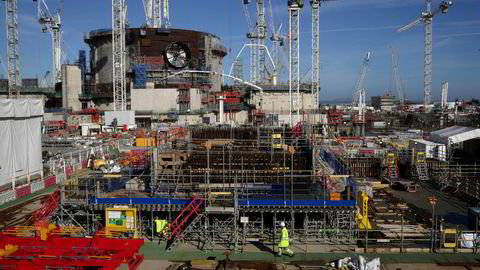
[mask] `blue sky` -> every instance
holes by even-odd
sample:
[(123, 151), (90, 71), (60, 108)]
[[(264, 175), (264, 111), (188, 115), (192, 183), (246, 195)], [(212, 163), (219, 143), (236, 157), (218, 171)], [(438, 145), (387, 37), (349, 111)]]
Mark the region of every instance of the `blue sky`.
[[(408, 99), (423, 100), (423, 27), (419, 26), (404, 33), (396, 33), (396, 29), (417, 18), (425, 5), (423, 0), (339, 0), (324, 3), (321, 8), (320, 16), (321, 42), (321, 99), (351, 98), (353, 86), (359, 75), (360, 67), (366, 52), (370, 51), (372, 55), (366, 82), (367, 96), (383, 94), (393, 88), (392, 69), (389, 44), (396, 48), (400, 71), (404, 84), (404, 92)], [(437, 101), (440, 97), (440, 86), (443, 80), (449, 80), (449, 99), (480, 97), (480, 0), (456, 0), (453, 6), (446, 15), (440, 14), (434, 18), (433, 27), (434, 44), (433, 53), (433, 98)], [(213, 33), (220, 37), (231, 51), (225, 60), (225, 69), (227, 73), (235, 56), (246, 41), (247, 26), (241, 4), (243, 0), (170, 0), (172, 27), (191, 29)], [(83, 34), (93, 29), (111, 28), (111, 0), (84, 1), (64, 0), (64, 6), (62, 23), (65, 52), (70, 62), (76, 60), (78, 49), (89, 49), (83, 42)], [(36, 19), (36, 4), (30, 0), (18, 0), (19, 26), (22, 77), (41, 77), (46, 71), (51, 69), (51, 34), (42, 33)], [(311, 67), (311, 11), (308, 0), (301, 13), (301, 74), (306, 73)], [(144, 22), (143, 6), (141, 0), (128, 0), (128, 16), (131, 26), (136, 27)], [(283, 23), (282, 31), (285, 36), (288, 28), (287, 11), (287, 0), (272, 0), (276, 24)], [(0, 54), (6, 67), (6, 46), (5, 31), (0, 31)], [(45, 0), (53, 11), (58, 4), (59, 0)], [(1, 26), (5, 29), (5, 12), (1, 12)], [(289, 66), (285, 63), (285, 67), (281, 77), (285, 80)], [(244, 66), (248, 67), (248, 51), (244, 56)], [(252, 16), (256, 12), (252, 3), (249, 8)], [(440, 0), (433, 0), (433, 7), (439, 6)], [(6, 76), (6, 72), (0, 66), (0, 73)], [(248, 71), (244, 75), (249, 78)]]

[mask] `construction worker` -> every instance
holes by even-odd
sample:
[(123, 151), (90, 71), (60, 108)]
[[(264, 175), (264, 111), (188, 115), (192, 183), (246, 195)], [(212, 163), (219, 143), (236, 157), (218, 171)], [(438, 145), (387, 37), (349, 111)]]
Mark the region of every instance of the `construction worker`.
[(287, 229), (284, 222), (281, 222), (280, 224), (281, 228), (281, 232), (280, 239), (278, 246), (278, 256), (281, 256), (283, 251), (286, 255), (292, 257), (294, 256), (293, 250), (292, 252), (289, 248), (288, 249), (289, 245), (288, 231)]
[(166, 220), (156, 219), (155, 222), (156, 227), (156, 231), (157, 235), (161, 236), (166, 235), (168, 228), (168, 221)]

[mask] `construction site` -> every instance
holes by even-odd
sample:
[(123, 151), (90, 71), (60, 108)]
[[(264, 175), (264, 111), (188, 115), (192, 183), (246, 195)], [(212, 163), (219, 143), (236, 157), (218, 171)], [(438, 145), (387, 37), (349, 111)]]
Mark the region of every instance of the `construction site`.
[[(170, 0), (143, 0), (144, 25), (130, 27), (127, 5), (139, 5), (125, 0), (111, 0), (112, 25), (84, 33), (83, 41), (91, 51), (80, 50), (74, 64), (62, 61), (62, 5), (53, 8), (54, 1), (34, 0), (41, 30), (52, 35), (52, 66), (42, 79), (20, 78), (20, 57), (17, 0), (5, 0), (8, 62), (8, 79), (0, 79), (0, 162), (0, 269), (220, 269), (369, 269), (479, 269), (480, 161), (480, 104), (477, 100), (448, 102), (448, 81), (442, 81), (441, 102), (432, 100), (432, 21), (435, 15), (446, 21), (454, 2), (425, 0), (426, 8), (416, 20), (396, 30), (401, 33), (419, 25), (424, 26), (424, 101), (416, 104), (405, 96), (396, 49), (389, 47), (394, 91), (367, 101), (366, 83), (372, 52), (365, 52), (354, 86), (351, 102), (330, 105), (320, 100), (320, 7), (329, 0), (283, 0), (281, 10), (289, 17), (286, 31), (276, 19), (273, 0), (241, 0), (231, 4), (242, 10), (247, 23), (246, 42), (238, 52), (227, 48), (217, 34), (172, 27)], [(300, 33), (311, 30), (311, 50), (302, 62), (312, 62), (308, 77), (300, 71)], [(312, 26), (299, 25), (301, 10), (303, 16), (311, 16)], [(224, 66), (224, 60), (230, 54), (232, 66)], [(287, 79), (281, 76), (283, 67), (287, 69)]]

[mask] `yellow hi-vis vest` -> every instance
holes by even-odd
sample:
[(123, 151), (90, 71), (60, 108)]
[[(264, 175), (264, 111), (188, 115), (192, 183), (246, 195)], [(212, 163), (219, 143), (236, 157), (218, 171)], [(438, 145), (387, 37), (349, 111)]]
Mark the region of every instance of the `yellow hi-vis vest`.
[(156, 231), (157, 233), (161, 233), (166, 231), (168, 227), (168, 222), (165, 220), (155, 220), (156, 227)]
[(278, 245), (278, 247), (284, 248), (289, 246), (288, 231), (285, 227), (283, 229), (282, 227), (280, 241)]

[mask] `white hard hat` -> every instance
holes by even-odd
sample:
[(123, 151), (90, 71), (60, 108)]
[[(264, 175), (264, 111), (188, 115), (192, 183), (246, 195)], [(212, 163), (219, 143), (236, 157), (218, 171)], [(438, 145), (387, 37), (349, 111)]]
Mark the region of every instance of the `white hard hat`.
[(285, 222), (282, 221), (280, 224), (281, 227), (285, 227)]

